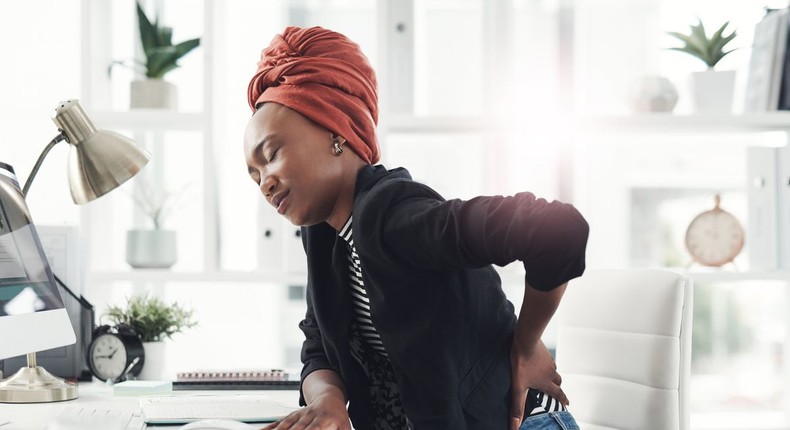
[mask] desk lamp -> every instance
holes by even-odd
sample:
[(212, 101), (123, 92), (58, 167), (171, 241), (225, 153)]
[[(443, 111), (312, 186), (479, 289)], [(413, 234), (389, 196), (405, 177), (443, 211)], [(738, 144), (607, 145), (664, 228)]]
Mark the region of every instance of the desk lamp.
[[(26, 197), (33, 180), (47, 154), (59, 142), (65, 140), (71, 145), (68, 164), (70, 189), (73, 201), (78, 204), (84, 204), (101, 196), (112, 190), (136, 174), (150, 159), (150, 155), (144, 150), (136, 146), (131, 139), (113, 132), (96, 129), (77, 100), (67, 100), (58, 104), (52, 117), (60, 132), (45, 148), (39, 157), (25, 183), (22, 192)], [(36, 403), (77, 399), (77, 388), (75, 384), (52, 375), (43, 368), (36, 365), (36, 353), (32, 352), (27, 354), (27, 366), (5, 380), (0, 381), (0, 402)]]

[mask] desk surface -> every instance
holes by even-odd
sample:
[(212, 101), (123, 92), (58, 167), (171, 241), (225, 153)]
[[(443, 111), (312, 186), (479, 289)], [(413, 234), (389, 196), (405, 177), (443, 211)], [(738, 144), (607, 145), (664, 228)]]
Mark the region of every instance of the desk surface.
[[(98, 382), (79, 384), (79, 397), (74, 400), (62, 402), (27, 404), (16, 404), (0, 403), (0, 430), (45, 430), (50, 422), (65, 408), (71, 406), (78, 406), (96, 409), (116, 410), (125, 412), (138, 410), (137, 396), (118, 396), (113, 394), (112, 387)], [(265, 393), (274, 400), (288, 406), (298, 407), (299, 390), (235, 391), (215, 391), (174, 391), (171, 395), (179, 395), (239, 393), (249, 394), (256, 393)]]

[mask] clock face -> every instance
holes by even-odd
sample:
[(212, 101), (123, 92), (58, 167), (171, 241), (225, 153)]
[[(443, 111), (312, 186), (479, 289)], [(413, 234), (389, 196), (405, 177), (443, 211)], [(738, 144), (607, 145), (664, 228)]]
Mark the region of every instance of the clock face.
[(744, 231), (739, 222), (732, 214), (717, 208), (712, 210), (704, 212), (696, 217), (689, 226), (686, 233), (686, 244), (687, 248), (696, 261), (706, 266), (720, 266), (733, 260), (742, 249), (744, 242)]
[(120, 338), (113, 334), (102, 334), (93, 340), (89, 353), (89, 360), (96, 376), (103, 380), (111, 379), (116, 380), (123, 374), (127, 366), (127, 352), (125, 346)]

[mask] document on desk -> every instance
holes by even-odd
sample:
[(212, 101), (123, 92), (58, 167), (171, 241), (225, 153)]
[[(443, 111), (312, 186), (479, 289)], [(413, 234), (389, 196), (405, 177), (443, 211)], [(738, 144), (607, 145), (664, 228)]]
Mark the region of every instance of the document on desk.
[(197, 394), (193, 395), (163, 396), (143, 396), (138, 400), (145, 422), (149, 424), (182, 424), (201, 419), (229, 419), (251, 423), (258, 422), (272, 422), (280, 419), (297, 409), (282, 405), (264, 394)]

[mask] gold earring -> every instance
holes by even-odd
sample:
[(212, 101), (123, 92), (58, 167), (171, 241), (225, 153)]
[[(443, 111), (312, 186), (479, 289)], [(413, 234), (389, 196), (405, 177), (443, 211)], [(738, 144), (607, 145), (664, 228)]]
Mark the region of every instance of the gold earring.
[(343, 150), (340, 144), (339, 140), (335, 139), (334, 141), (333, 139), (333, 151), (335, 155), (336, 156), (340, 156), (343, 152)]

